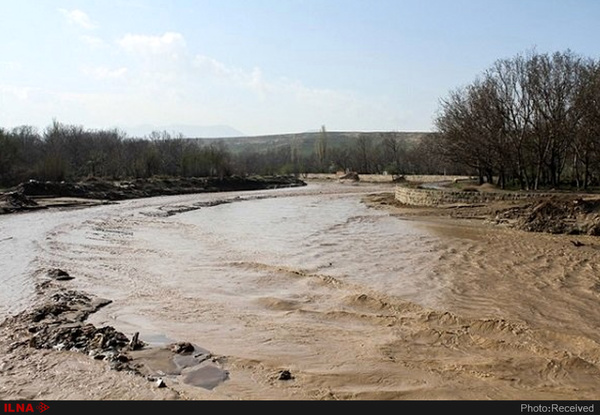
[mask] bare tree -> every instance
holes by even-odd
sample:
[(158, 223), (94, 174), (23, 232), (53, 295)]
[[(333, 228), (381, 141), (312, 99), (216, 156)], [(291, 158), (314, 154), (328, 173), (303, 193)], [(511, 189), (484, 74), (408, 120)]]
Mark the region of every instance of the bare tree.
[(440, 147), (447, 159), (475, 168), (490, 181), (497, 175), (500, 185), (504, 187), (507, 181), (516, 182), (523, 188), (537, 189), (544, 185), (555, 187), (562, 183), (566, 172), (571, 172), (570, 177), (579, 177), (578, 165), (588, 166), (583, 184), (587, 186), (596, 134), (594, 108), (594, 67), (570, 51), (551, 54), (540, 54), (533, 52), (510, 59), (499, 60), (477, 80), (468, 86), (452, 93), (441, 102), (440, 113), (436, 120), (436, 127), (441, 136)]

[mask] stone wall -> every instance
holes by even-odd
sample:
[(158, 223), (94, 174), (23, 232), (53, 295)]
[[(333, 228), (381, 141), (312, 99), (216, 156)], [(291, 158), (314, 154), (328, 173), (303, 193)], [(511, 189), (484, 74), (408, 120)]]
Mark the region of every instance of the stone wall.
[(484, 203), (492, 201), (512, 201), (550, 196), (552, 194), (524, 192), (473, 192), (427, 189), (419, 189), (409, 188), (402, 186), (396, 186), (395, 193), (395, 199), (403, 204), (418, 206), (431, 206), (455, 204), (475, 204)]
[(473, 180), (473, 178), (466, 176), (441, 175), (440, 175), (404, 175), (405, 179), (410, 182), (430, 183), (443, 182), (454, 181), (458, 181)]

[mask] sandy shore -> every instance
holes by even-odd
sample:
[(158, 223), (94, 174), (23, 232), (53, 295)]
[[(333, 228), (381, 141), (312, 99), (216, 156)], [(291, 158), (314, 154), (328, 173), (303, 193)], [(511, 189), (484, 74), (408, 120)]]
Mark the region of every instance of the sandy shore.
[[(144, 363), (151, 378), (127, 370), (115, 371), (104, 361), (94, 359), (84, 353), (14, 346), (32, 337), (27, 324), (4, 323), (0, 340), (0, 399), (170, 400), (175, 399), (297, 399), (301, 400), (346, 399), (478, 400), (483, 399), (597, 399), (600, 386), (600, 309), (596, 306), (600, 297), (600, 240), (593, 236), (576, 236), (579, 246), (572, 243), (574, 236), (526, 232), (488, 221), (494, 206), (449, 210), (396, 207), (388, 193), (378, 193), (365, 199), (371, 206), (426, 230), (436, 237), (424, 247), (432, 254), (427, 269), (431, 276), (448, 276), (439, 307), (428, 307), (320, 273), (310, 273), (292, 269), (266, 269), (267, 265), (252, 265), (252, 272), (276, 274), (282, 285), (305, 287), (307, 293), (296, 291), (289, 299), (262, 295), (258, 304), (282, 322), (301, 329), (282, 335), (274, 330), (264, 342), (281, 342), (288, 356), (250, 356), (225, 350), (210, 350), (213, 363), (232, 377), (213, 388), (193, 387), (180, 376), (165, 377), (166, 387), (158, 388), (154, 380), (172, 366), (173, 356), (159, 347), (139, 355), (132, 354), (135, 362)], [(184, 310), (160, 310), (179, 323), (188, 318)], [(191, 335), (183, 339), (202, 346), (203, 335)], [(110, 312), (117, 315), (128, 310), (123, 304)], [(108, 317), (108, 313), (92, 319), (97, 325)], [(247, 328), (260, 327), (252, 320), (246, 321)], [(311, 356), (304, 361), (294, 360), (293, 356)], [(42, 289), (39, 297), (48, 299)]]

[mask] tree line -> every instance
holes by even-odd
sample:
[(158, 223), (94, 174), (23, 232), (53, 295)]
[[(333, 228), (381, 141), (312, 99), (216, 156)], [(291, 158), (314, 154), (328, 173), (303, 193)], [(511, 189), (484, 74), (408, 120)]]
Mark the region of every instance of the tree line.
[(151, 177), (157, 175), (189, 177), (223, 177), (231, 174), (230, 155), (222, 142), (216, 141), (208, 145), (201, 145), (195, 141), (172, 135), (166, 132), (154, 132), (143, 138), (130, 138), (123, 132), (117, 129), (99, 130), (86, 129), (81, 126), (62, 124), (56, 120), (41, 133), (31, 126), (20, 126), (9, 131), (0, 128), (0, 185), (11, 186), (32, 179), (47, 181), (80, 180), (87, 177), (99, 177), (113, 180)]
[(600, 182), (600, 61), (580, 56), (568, 50), (551, 54), (532, 51), (507, 59), (498, 60), (472, 83), (450, 92), (448, 97), (442, 99), (439, 112), (435, 120), (438, 137), (435, 141), (435, 151), (447, 160), (460, 164), (480, 177), (480, 182), (487, 181), (504, 187), (508, 185), (532, 190), (567, 185), (585, 189)]
[(215, 139), (205, 140), (186, 138), (179, 134), (172, 134), (165, 131), (155, 131), (144, 137), (131, 137), (117, 129), (87, 129), (82, 126), (65, 124), (55, 120), (41, 132), (31, 126), (21, 126), (9, 130), (0, 128), (0, 185), (6, 187), (32, 179), (44, 181), (75, 181), (93, 177), (115, 180), (142, 178), (156, 176), (187, 177), (222, 177), (233, 175), (301, 175), (311, 173), (330, 173), (349, 170), (365, 173), (415, 174), (440, 173), (450, 165), (431, 156), (431, 144), (426, 140), (411, 141), (395, 133), (360, 133), (354, 137), (343, 140), (333, 140), (324, 127), (310, 142), (292, 138), (279, 145), (232, 146), (228, 144), (227, 139)]

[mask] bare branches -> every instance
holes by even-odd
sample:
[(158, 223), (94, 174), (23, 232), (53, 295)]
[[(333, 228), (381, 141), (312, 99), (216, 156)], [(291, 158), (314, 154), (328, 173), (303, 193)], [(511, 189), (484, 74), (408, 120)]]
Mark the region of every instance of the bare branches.
[(441, 141), (447, 158), (478, 169), (481, 177), (487, 177), (491, 182), (495, 176), (502, 186), (506, 181), (517, 182), (521, 187), (537, 189), (541, 186), (557, 186), (569, 179), (579, 184), (581, 167), (587, 172), (582, 185), (587, 186), (592, 179), (598, 180), (598, 171), (592, 178), (590, 167), (591, 160), (597, 157), (598, 142), (600, 138), (597, 127), (600, 122), (594, 106), (600, 96), (594, 81), (599, 63), (581, 58), (570, 51), (551, 54), (540, 54), (533, 52), (510, 59), (499, 60), (478, 79), (462, 90), (451, 92), (446, 100), (442, 101), (441, 110), (435, 124), (441, 135)]

